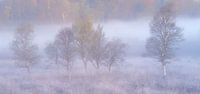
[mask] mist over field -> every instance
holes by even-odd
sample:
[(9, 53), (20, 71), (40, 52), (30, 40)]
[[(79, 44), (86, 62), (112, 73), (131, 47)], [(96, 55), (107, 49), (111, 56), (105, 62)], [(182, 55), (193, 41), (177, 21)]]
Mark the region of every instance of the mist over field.
[(0, 94), (200, 94), (200, 30), (200, 14), (199, 10), (200, 0), (121, 0), (32, 0), (0, 0)]
[[(103, 30), (107, 38), (110, 39), (115, 38), (119, 38), (123, 41), (128, 44), (127, 47), (127, 54), (132, 54), (129, 56), (140, 56), (145, 53), (145, 44), (146, 40), (149, 36), (149, 23), (152, 18), (148, 17), (150, 18), (142, 18), (134, 20), (128, 21), (112, 20), (108, 22), (104, 22), (100, 24), (104, 27)], [(180, 56), (193, 57), (198, 57), (200, 53), (199, 54), (199, 50), (200, 44), (197, 44), (200, 42), (199, 38), (200, 34), (200, 27), (196, 26), (200, 23), (200, 18), (185, 18), (181, 17), (177, 19), (177, 25), (183, 28), (184, 37), (185, 39), (181, 46), (184, 46), (177, 52)], [(49, 42), (53, 41), (54, 38), (59, 31), (61, 29), (65, 27), (71, 27), (71, 26), (70, 22), (69, 24), (61, 24), (63, 25), (58, 24), (58, 25), (54, 24), (38, 25), (34, 25), (36, 33), (33, 35), (37, 38), (34, 39), (35, 43), (37, 43), (41, 49), (44, 49), (45, 45)], [(9, 46), (13, 38), (12, 38), (16, 28), (18, 28), (14, 25), (10, 25), (12, 26), (1, 26), (1, 35), (0, 40), (4, 40), (1, 44), (0, 50), (1, 54), (1, 58), (9, 57), (11, 53)]]

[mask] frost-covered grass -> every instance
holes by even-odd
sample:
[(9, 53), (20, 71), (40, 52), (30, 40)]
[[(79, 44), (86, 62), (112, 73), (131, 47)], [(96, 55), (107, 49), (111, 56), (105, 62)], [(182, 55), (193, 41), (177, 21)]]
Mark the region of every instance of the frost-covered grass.
[(71, 72), (65, 70), (65, 68), (59, 65), (51, 64), (45, 64), (48, 62), (42, 62), (31, 69), (31, 73), (27, 73), (26, 69), (19, 68), (11, 61), (1, 61), (1, 65), (0, 76), (0, 94), (200, 94), (200, 76), (199, 74), (200, 64), (198, 64), (199, 60), (197, 59), (186, 58), (184, 59), (177, 59), (175, 63), (170, 64), (168, 67), (168, 77), (165, 79), (162, 78), (162, 73), (161, 69), (160, 64), (153, 60), (149, 58), (139, 57), (135, 57), (127, 59), (125, 63), (121, 65), (115, 66), (111, 72), (109, 72), (103, 68), (98, 70), (90, 68), (86, 71), (80, 66), (75, 65)]

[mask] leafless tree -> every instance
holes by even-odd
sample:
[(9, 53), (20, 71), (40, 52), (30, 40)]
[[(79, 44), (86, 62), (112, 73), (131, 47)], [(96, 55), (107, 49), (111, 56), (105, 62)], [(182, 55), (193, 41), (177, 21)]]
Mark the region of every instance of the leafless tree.
[(166, 70), (166, 66), (174, 56), (175, 54), (175, 50), (177, 47), (179, 42), (183, 39), (182, 36), (182, 29), (176, 26), (175, 15), (174, 11), (173, 10), (173, 5), (169, 3), (162, 7), (161, 8), (157, 14), (156, 14), (151, 22), (150, 26), (151, 30), (151, 36), (147, 41), (146, 48), (150, 55), (155, 58), (158, 59), (159, 63), (160, 61), (163, 67), (163, 74), (165, 78), (167, 74)]
[(39, 61), (38, 49), (37, 45), (34, 45), (33, 42), (33, 37), (34, 39), (33, 35), (34, 31), (32, 26), (28, 24), (24, 24), (20, 26), (19, 26), (16, 31), (15, 34), (14, 40), (12, 42), (11, 48), (14, 53), (14, 58), (15, 58), (17, 63), (19, 66), (27, 68), (28, 72), (30, 72), (30, 68), (33, 64), (37, 63), (38, 59)]
[(109, 71), (111, 71), (111, 67), (116, 64), (119, 63), (123, 62), (124, 58), (125, 52), (124, 53), (125, 44), (120, 41), (119, 39), (114, 39), (116, 40), (109, 41), (106, 46), (106, 53), (105, 57), (106, 55), (105, 64), (107, 66)]
[(75, 49), (76, 51), (75, 46), (75, 40), (74, 35), (71, 29), (70, 28), (66, 28), (64, 29), (60, 32), (59, 33), (56, 37), (55, 43), (58, 50), (58, 55), (61, 60), (63, 61), (60, 61), (64, 63), (64, 65), (66, 65), (68, 70), (72, 67), (72, 63), (74, 59), (75, 55)]
[(105, 58), (106, 48), (105, 50), (106, 41), (105, 36), (102, 30), (103, 30), (103, 26), (102, 28), (99, 24), (95, 32), (93, 32), (92, 37), (92, 39), (89, 45), (89, 49), (91, 49), (87, 51), (89, 51), (89, 56), (91, 61), (93, 65), (95, 65), (96, 68), (99, 69), (101, 64)]

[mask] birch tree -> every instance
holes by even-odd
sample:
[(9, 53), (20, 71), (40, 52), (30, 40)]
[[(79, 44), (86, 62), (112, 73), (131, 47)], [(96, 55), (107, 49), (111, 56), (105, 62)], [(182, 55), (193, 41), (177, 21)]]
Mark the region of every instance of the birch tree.
[(156, 14), (150, 24), (151, 37), (147, 40), (146, 48), (150, 55), (156, 59), (160, 62), (161, 62), (163, 69), (163, 76), (166, 77), (167, 75), (167, 73), (166, 66), (175, 55), (175, 49), (177, 49), (178, 45), (178, 44), (182, 39), (182, 29), (176, 25), (176, 21), (175, 18), (176, 18), (175, 14), (173, 10), (173, 6), (170, 4), (166, 4), (165, 6), (161, 7), (161, 8)]
[(95, 31), (94, 31), (91, 37), (92, 37), (90, 42), (89, 47), (90, 50), (88, 50), (89, 52), (89, 57), (94, 66), (98, 69), (100, 68), (100, 66), (104, 60), (105, 58), (106, 48), (105, 50), (106, 41), (105, 36), (102, 30), (103, 30), (103, 26), (102, 28), (99, 24), (97, 28)]
[(91, 38), (92, 35), (94, 31), (93, 30), (93, 24), (90, 18), (83, 16), (84, 17), (79, 17), (81, 18), (77, 19), (73, 25), (73, 30), (75, 34), (76, 43), (77, 47), (77, 52), (78, 52), (81, 59), (84, 65), (84, 68), (87, 69), (87, 65), (89, 64), (87, 64), (89, 60), (89, 57), (88, 56), (90, 48), (89, 45), (92, 39)]
[(34, 39), (33, 35), (34, 31), (32, 26), (27, 24), (25, 24), (20, 26), (19, 26), (16, 31), (15, 33), (14, 40), (12, 42), (11, 48), (14, 54), (13, 54), (17, 64), (18, 65), (21, 67), (23, 67), (27, 68), (28, 72), (30, 72), (30, 67), (38, 62), (39, 58), (38, 49), (37, 44), (36, 46), (33, 42), (33, 37)]
[(67, 68), (68, 70), (71, 69), (72, 65), (75, 55), (75, 40), (74, 35), (71, 29), (72, 28), (66, 28), (64, 29), (60, 32), (59, 33), (56, 37), (55, 43), (57, 46), (59, 59), (61, 59), (61, 63), (62, 61), (63, 63)]

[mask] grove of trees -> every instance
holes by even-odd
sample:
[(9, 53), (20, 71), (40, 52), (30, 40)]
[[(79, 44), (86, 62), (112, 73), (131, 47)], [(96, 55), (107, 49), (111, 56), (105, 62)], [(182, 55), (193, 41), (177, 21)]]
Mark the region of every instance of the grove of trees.
[[(105, 33), (103, 32), (103, 28), (100, 24), (96, 25), (92, 15), (86, 10), (81, 9), (85, 7), (82, 5), (77, 9), (80, 13), (77, 14), (76, 18), (73, 22), (71, 27), (68, 27), (61, 30), (59, 32), (56, 36), (55, 39), (46, 46), (45, 51), (46, 55), (49, 60), (67, 67), (65, 68), (68, 70), (72, 69), (74, 64), (77, 63), (77, 58), (82, 65), (83, 64), (84, 69), (87, 70), (89, 65), (93, 66), (94, 68), (99, 69), (102, 67), (106, 67), (110, 72), (114, 65), (118, 64), (123, 62), (125, 55), (125, 44), (121, 41), (119, 39), (115, 39), (109, 40), (105, 37)], [(154, 15), (153, 19), (150, 24), (150, 29), (151, 35), (146, 44), (146, 48), (149, 54), (152, 57), (158, 60), (162, 64), (163, 70), (163, 75), (165, 78), (167, 74), (166, 65), (171, 62), (171, 60), (175, 55), (175, 50), (178, 46), (179, 42), (183, 41), (182, 29), (176, 25), (176, 17), (173, 4), (167, 3), (159, 9), (159, 11)], [(12, 43), (11, 48), (14, 53), (14, 57), (20, 66), (26, 67), (29, 72), (31, 66), (38, 62), (39, 59), (38, 48), (33, 42), (34, 36), (34, 30), (32, 26), (28, 24), (23, 24), (16, 30), (14, 39)], [(50, 4), (49, 7), (50, 9)]]
[(102, 26), (98, 25), (96, 29), (94, 28), (93, 24), (88, 22), (88, 20), (79, 20), (83, 22), (75, 23), (73, 27), (74, 28), (66, 28), (60, 31), (58, 35), (56, 37), (54, 42), (53, 43), (49, 43), (46, 48), (45, 51), (49, 59), (54, 61), (58, 64), (63, 64), (67, 66), (67, 69), (71, 69), (74, 62), (74, 58), (79, 59), (80, 59), (83, 65), (85, 70), (87, 70), (88, 66), (89, 65), (90, 65), (97, 69), (100, 69), (100, 66), (104, 66), (108, 68), (109, 72), (110, 71), (112, 66), (118, 63), (122, 63), (122, 61), (124, 57), (124, 49), (125, 45), (118, 40), (114, 40), (108, 41), (105, 37)]

